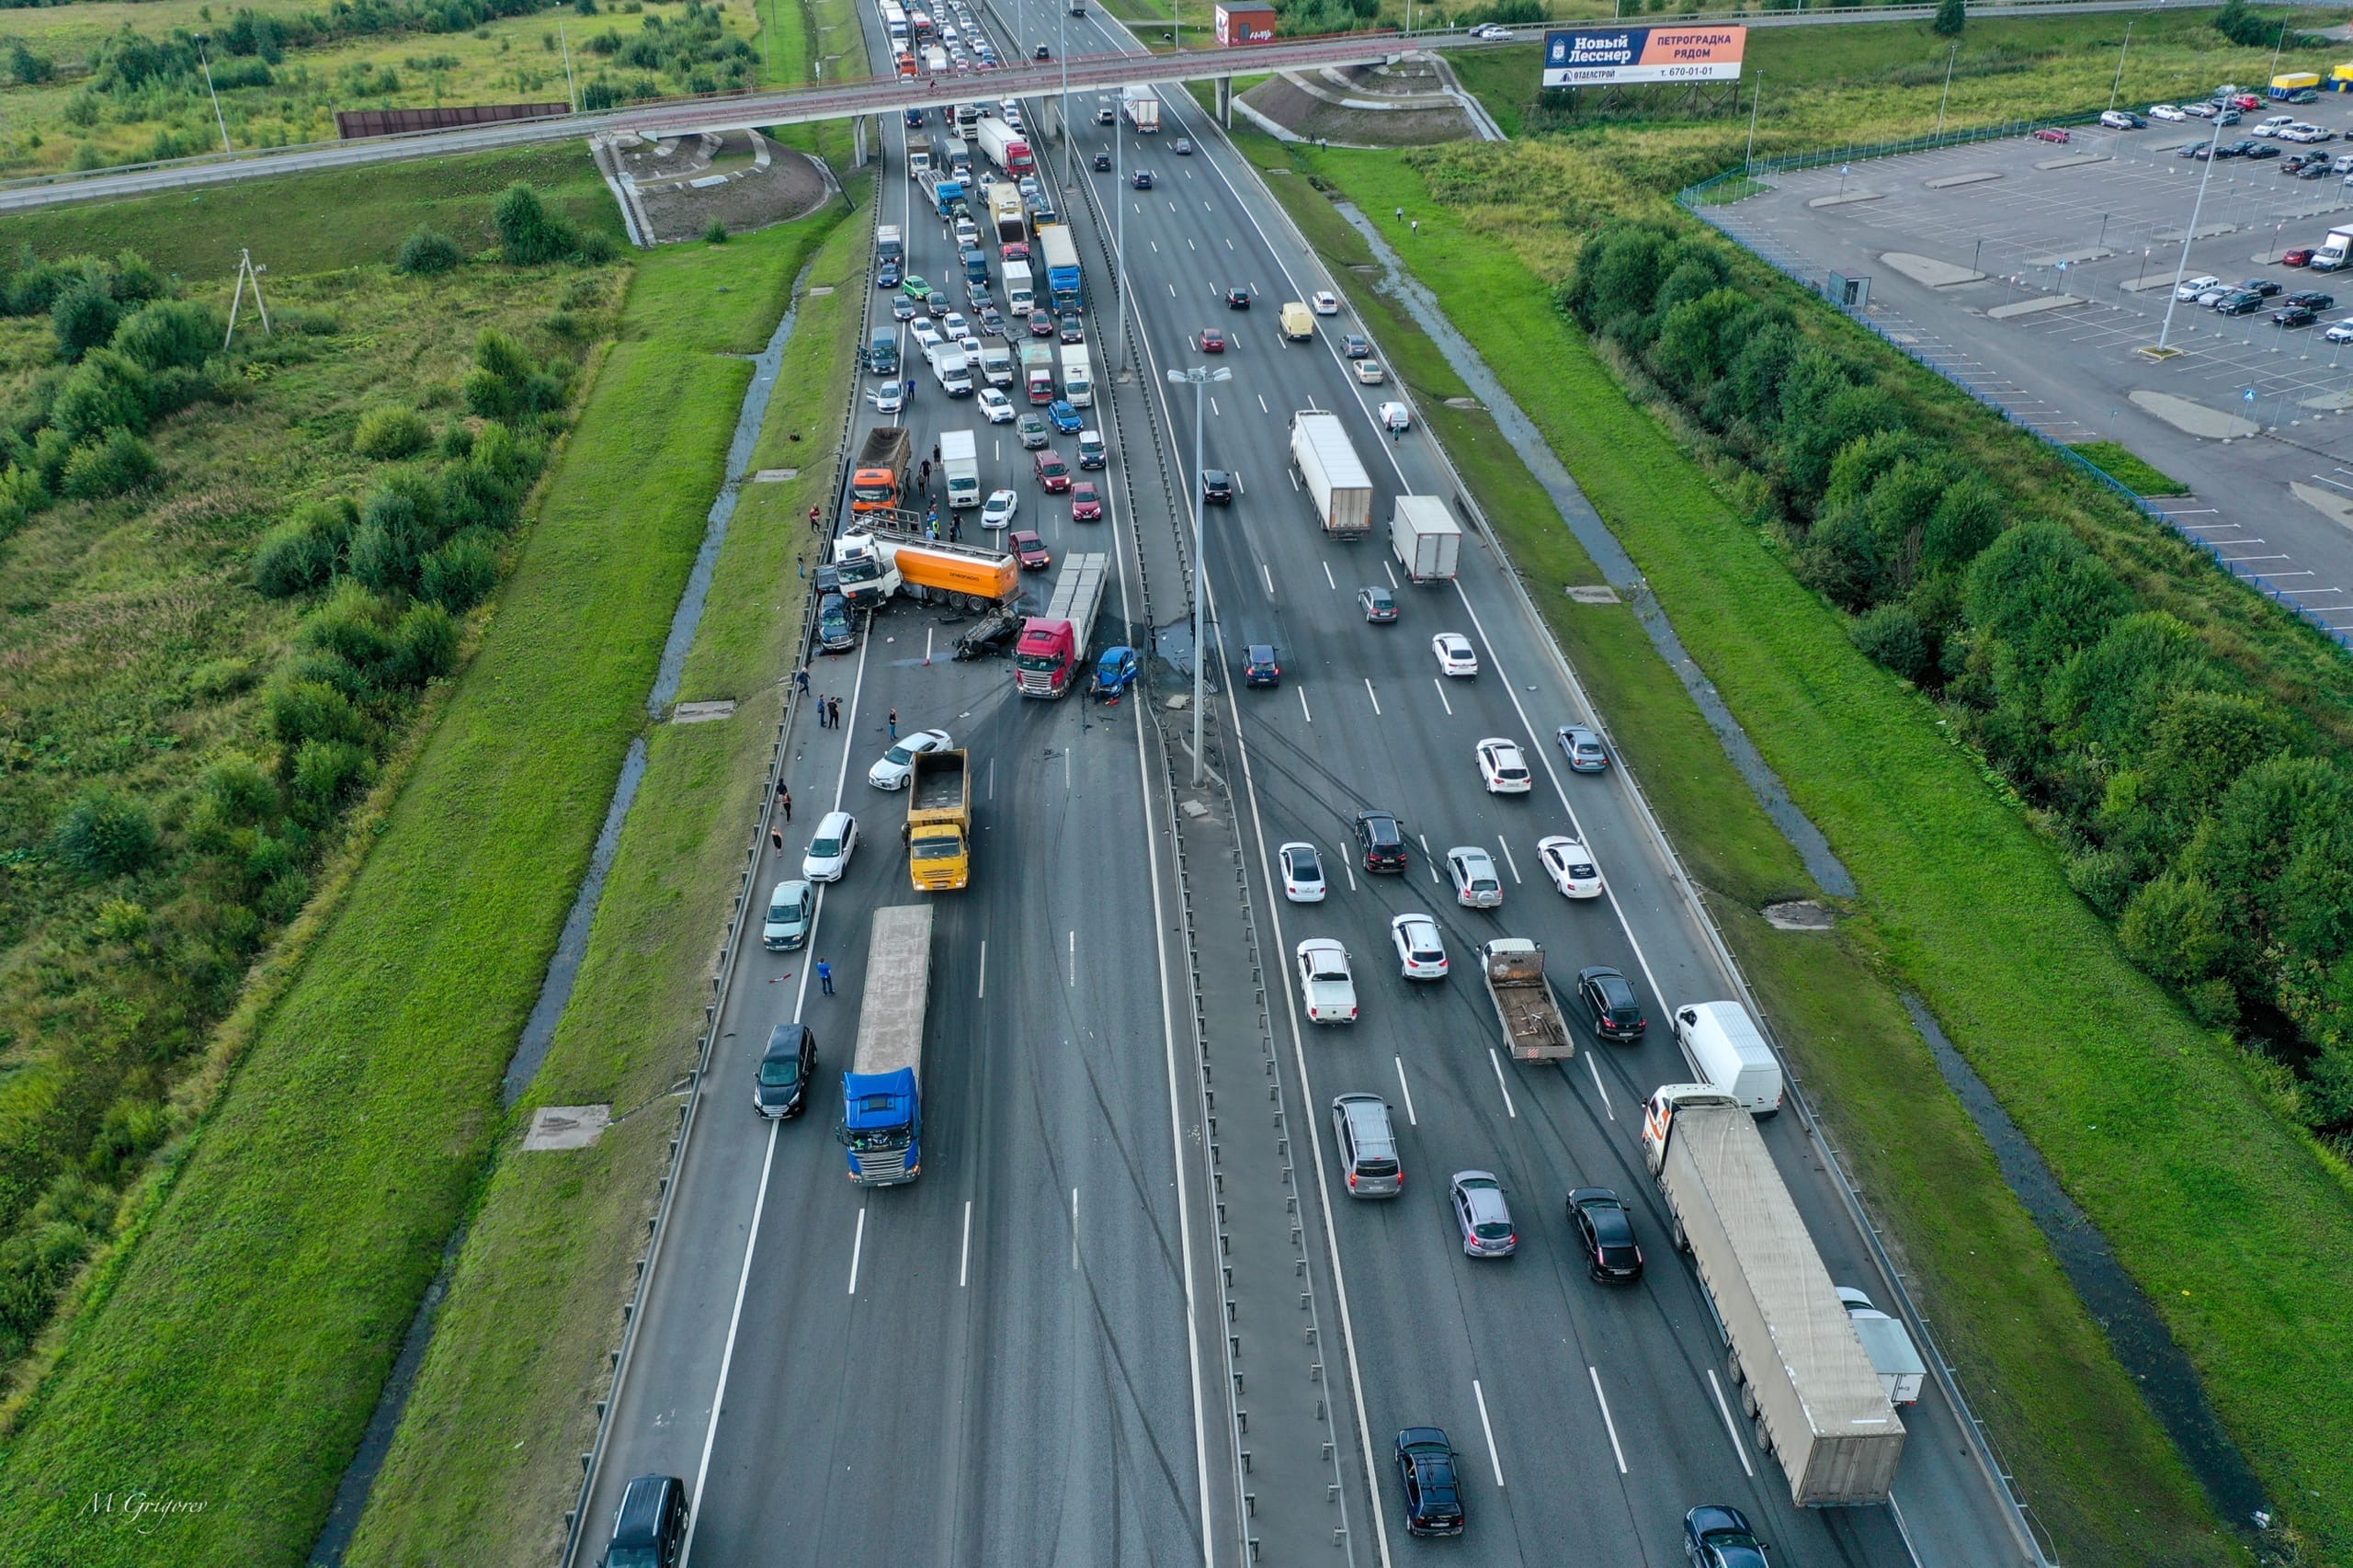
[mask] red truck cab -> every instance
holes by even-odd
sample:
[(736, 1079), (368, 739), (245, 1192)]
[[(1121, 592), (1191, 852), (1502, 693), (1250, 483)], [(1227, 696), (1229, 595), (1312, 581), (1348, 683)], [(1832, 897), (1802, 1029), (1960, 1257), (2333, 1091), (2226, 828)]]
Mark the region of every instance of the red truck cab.
[(1013, 653), (1017, 690), (1031, 696), (1059, 697), (1067, 689), (1077, 663), (1077, 644), (1074, 628), (1069, 620), (1034, 617), (1026, 619)]

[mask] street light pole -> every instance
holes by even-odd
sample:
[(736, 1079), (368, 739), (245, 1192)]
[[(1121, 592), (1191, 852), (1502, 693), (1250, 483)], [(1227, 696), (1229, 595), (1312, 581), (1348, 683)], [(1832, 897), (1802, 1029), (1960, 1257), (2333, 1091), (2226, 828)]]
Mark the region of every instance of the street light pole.
[(1745, 171), (1753, 169), (1755, 143), (1758, 112), (1761, 105), (1761, 95), (1764, 74), (1761, 71), (1757, 74), (1752, 97), (1752, 114), (1748, 135), (1747, 152), (1744, 166)]
[(1115, 278), (1120, 307), (1119, 347), (1120, 374), (1128, 373), (1131, 367), (1129, 342), (1130, 282), (1125, 270), (1124, 234), (1124, 218), (1129, 204), (1124, 194), (1124, 118), (1115, 111), (1113, 118), (1115, 158), (1113, 195), (1111, 199), (1115, 210)]
[(2162, 352), (2167, 348), (2171, 323), (2178, 299), (2181, 281), (2186, 276), (2190, 246), (2195, 238), (2203, 199), (2215, 160), (2214, 155), (2222, 128), (2221, 117), (2218, 113), (2189, 221), (2185, 231), (2180, 259), (2173, 287), (2169, 291), (2167, 309), (2163, 323), (2157, 349)]
[(1202, 482), (1205, 427), (1204, 399), (1207, 383), (1231, 381), (1232, 369), (1196, 367), (1187, 369), (1170, 369), (1165, 373), (1171, 385), (1192, 384), (1196, 393), (1196, 441), (1191, 478), (1193, 525), (1193, 685), (1192, 785), (1198, 789), (1204, 778), (1204, 720), (1203, 711), (1206, 653), (1204, 638), (1205, 578)]
[(1949, 103), (1950, 83), (1954, 65), (1957, 59), (1958, 42), (1956, 41), (1949, 49), (1948, 69), (1943, 86), (1936, 134), (1940, 138), (1945, 126), (1947, 107)]
[(2121, 79), (2132, 28), (2137, 23), (2137, 17), (2129, 20), (2122, 45), (2120, 50), (2120, 59), (2111, 92), (2110, 110), (2114, 108), (2120, 91)]

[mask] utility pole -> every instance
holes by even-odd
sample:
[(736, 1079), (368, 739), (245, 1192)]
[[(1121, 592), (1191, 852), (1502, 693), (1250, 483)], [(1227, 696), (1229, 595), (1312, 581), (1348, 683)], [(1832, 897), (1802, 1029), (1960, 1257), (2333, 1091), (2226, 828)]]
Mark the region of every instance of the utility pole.
[(1115, 110), (1113, 119), (1114, 135), (1114, 184), (1112, 200), (1115, 210), (1115, 280), (1120, 306), (1120, 326), (1119, 331), (1120, 373), (1126, 374), (1131, 367), (1129, 342), (1130, 284), (1125, 268), (1124, 236), (1124, 217), (1129, 204), (1124, 192), (1124, 118)]
[(1949, 48), (1948, 69), (1944, 82), (1940, 103), (1936, 134), (1940, 138), (1945, 127), (1947, 108), (1949, 104), (1949, 89), (1954, 65), (1957, 59), (1958, 40)]
[(199, 33), (194, 39), (199, 52), (199, 59), (215, 114), (223, 153), (232, 153), (233, 149), (225, 125), (225, 121), (210, 71), (206, 46), (209, 40), (207, 35)]
[(1761, 95), (1764, 74), (1760, 71), (1757, 74), (1752, 97), (1752, 112), (1748, 136), (1747, 152), (1744, 165), (1744, 172), (1753, 170), (1755, 143), (1758, 112), (1761, 105)]
[(2218, 113), (2189, 221), (2185, 232), (2180, 259), (2173, 287), (2169, 291), (2167, 310), (2163, 323), (2157, 349), (2162, 352), (2168, 347), (2170, 325), (2177, 303), (2181, 281), (2186, 277), (2190, 246), (2195, 238), (2203, 199), (2215, 160), (2214, 155), (2223, 128)]
[(2120, 85), (2132, 29), (2137, 23), (2137, 17), (2129, 20), (2123, 42), (2120, 50), (2120, 59), (2111, 92), (2110, 110), (2114, 109), (2120, 92)]
[(1229, 368), (1194, 368), (1187, 369), (1172, 369), (1165, 373), (1171, 385), (1193, 384), (1196, 394), (1196, 423), (1195, 460), (1191, 475), (1193, 523), (1193, 657), (1195, 665), (1193, 688), (1192, 785), (1199, 788), (1204, 777), (1203, 701), (1206, 653), (1204, 635), (1205, 574), (1203, 561), (1203, 506), (1201, 490), (1205, 426), (1204, 408), (1205, 388), (1208, 383), (1231, 381), (1233, 373)]
[(580, 108), (578, 88), (573, 64), (568, 47), (568, 37), (563, 22), (559, 17), (559, 34), (564, 66), (566, 72), (568, 95), (573, 112), (577, 113)]
[[(2284, 20), (2277, 40), (2269, 75), (2276, 77), (2279, 60), (2284, 46), (2285, 36), (2290, 24)], [(2268, 89), (2269, 79), (2267, 77), (2266, 89)]]

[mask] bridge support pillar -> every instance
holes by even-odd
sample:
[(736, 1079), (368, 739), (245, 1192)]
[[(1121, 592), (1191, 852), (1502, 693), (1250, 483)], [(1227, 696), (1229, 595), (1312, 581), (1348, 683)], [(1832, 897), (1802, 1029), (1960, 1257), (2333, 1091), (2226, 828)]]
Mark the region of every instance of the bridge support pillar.
[(1230, 130), (1233, 122), (1232, 111), (1233, 87), (1232, 77), (1215, 78), (1215, 115), (1221, 126)]

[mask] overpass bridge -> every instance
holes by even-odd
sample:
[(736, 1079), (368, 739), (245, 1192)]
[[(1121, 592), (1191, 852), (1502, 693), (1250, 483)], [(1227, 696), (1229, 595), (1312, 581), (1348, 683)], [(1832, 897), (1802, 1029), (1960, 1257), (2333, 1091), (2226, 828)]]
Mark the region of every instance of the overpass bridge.
[[(995, 71), (910, 80), (886, 78), (644, 102), (623, 108), (342, 142), (212, 154), (80, 174), (61, 173), (0, 183), (0, 213), (308, 172), (486, 151), (628, 131), (654, 138), (745, 130), (895, 113), (907, 108), (935, 108), (980, 97), (1057, 98), (1065, 91), (1100, 93), (1139, 84), (1217, 80), (1222, 119), (1233, 76), (1377, 63), (1416, 51), (1524, 47), (1544, 30), (1531, 25), (1509, 40), (1475, 40), (1461, 29), (1382, 29), (1295, 39), (1242, 47), (1177, 50), (1154, 54), (1091, 53), (1051, 62), (1022, 61)], [(1684, 27), (1735, 22), (1752, 27), (1823, 26), (1928, 19), (1936, 13), (1933, 4), (1805, 10), (1732, 10), (1628, 17), (1626, 24)], [(2081, 13), (2133, 12), (2211, 6), (2219, 0), (2000, 0), (1969, 6), (1972, 19)]]

